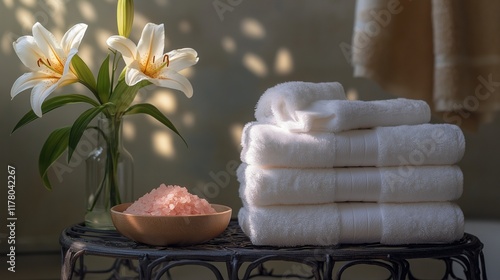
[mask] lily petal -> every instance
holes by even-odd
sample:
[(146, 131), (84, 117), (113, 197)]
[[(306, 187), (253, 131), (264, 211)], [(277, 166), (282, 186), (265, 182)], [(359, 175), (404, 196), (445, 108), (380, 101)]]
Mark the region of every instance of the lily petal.
[(42, 57), (44, 57), (40, 49), (37, 45), (34, 38), (31, 36), (22, 36), (16, 40), (13, 44), (14, 49), (19, 58), (25, 66), (29, 68), (33, 71), (37, 71), (41, 69), (37, 63), (37, 61)]
[(167, 71), (163, 71), (157, 79), (150, 79), (149, 81), (158, 86), (170, 88), (179, 90), (183, 92), (188, 98), (191, 98), (193, 94), (193, 89), (191, 84), (187, 78), (180, 74), (175, 71), (169, 70), (165, 70)]
[(16, 95), (25, 90), (33, 87), (37, 84), (50, 77), (46, 74), (42, 72), (30, 72), (22, 75), (15, 81), (11, 89), (11, 98), (14, 98)]
[(127, 85), (132, 86), (144, 80), (148, 80), (152, 82), (153, 79), (146, 75), (138, 69), (134, 67), (128, 67), (126, 71), (125, 77), (125, 81)]
[(42, 117), (42, 110), (41, 108), (44, 101), (50, 94), (58, 88), (75, 82), (78, 80), (72, 73), (71, 75), (67, 75), (60, 78), (46, 78), (43, 80), (38, 82), (33, 88), (31, 95), (31, 106), (34, 112), (37, 116)]
[(47, 58), (51, 60), (56, 60), (60, 61), (61, 57), (65, 57), (64, 53), (59, 44), (56, 40), (53, 34), (46, 29), (38, 22), (32, 27), (33, 36), (37, 44), (41, 51), (45, 56)]
[(31, 106), (34, 112), (38, 117), (42, 117), (42, 111), (41, 106), (45, 99), (57, 88), (59, 79), (55, 78), (45, 79), (37, 84), (33, 89), (31, 95)]
[(37, 82), (32, 91), (30, 100), (32, 109), (37, 116), (42, 117), (42, 110), (41, 108), (44, 101), (48, 96), (58, 88), (73, 83), (77, 81), (76, 77), (74, 78), (70, 77), (56, 78), (47, 78), (46, 78)]
[(137, 48), (135, 44), (129, 39), (122, 36), (115, 35), (110, 37), (109, 37), (106, 42), (110, 47), (116, 50), (121, 53), (124, 60), (127, 66), (131, 65), (136, 59), (137, 55)]
[(62, 48), (65, 53), (67, 53), (72, 49), (78, 49), (81, 42), (85, 33), (87, 28), (86, 24), (81, 23), (75, 25), (66, 32), (63, 37), (61, 41)]
[(152, 23), (148, 23), (144, 28), (137, 46), (137, 50), (141, 60), (141, 65), (146, 65), (152, 58), (154, 56), (158, 59), (163, 56), (163, 52), (165, 39), (164, 24), (157, 25)]
[(78, 78), (70, 71), (71, 69), (71, 63), (72, 59), (78, 52), (78, 50), (76, 49), (70, 49), (70, 50), (67, 54), (67, 58), (65, 63), (61, 79), (66, 78), (67, 78), (68, 75), (72, 77), (77, 80)]
[(175, 71), (179, 71), (191, 66), (195, 65), (198, 61), (199, 60), (197, 52), (193, 49), (189, 48), (184, 48), (182, 49), (174, 50), (167, 53), (169, 56), (170, 63), (169, 68), (170, 69)]

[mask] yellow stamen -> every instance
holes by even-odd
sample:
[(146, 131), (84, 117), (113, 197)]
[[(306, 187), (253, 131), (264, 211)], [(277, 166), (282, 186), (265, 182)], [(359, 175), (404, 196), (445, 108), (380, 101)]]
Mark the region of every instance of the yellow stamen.
[(163, 58), (163, 62), (165, 62), (165, 58), (167, 60), (166, 65), (168, 68), (169, 64), (169, 58), (168, 54), (165, 54)]
[(141, 69), (143, 69), (143, 74), (144, 72), (147, 76), (154, 77), (165, 67), (168, 67), (170, 63), (169, 56), (170, 55), (165, 54), (163, 57), (162, 63), (158, 66), (155, 65), (155, 62), (156, 58), (154, 55), (152, 58), (152, 62), (150, 67), (149, 60), (146, 61), (146, 65), (142, 66)]
[(42, 65), (46, 67), (50, 70), (57, 73), (62, 74), (62, 71), (58, 71), (53, 67), (52, 66), (50, 61), (47, 57), (45, 62), (42, 58), (39, 58), (37, 61), (37, 66), (40, 67)]

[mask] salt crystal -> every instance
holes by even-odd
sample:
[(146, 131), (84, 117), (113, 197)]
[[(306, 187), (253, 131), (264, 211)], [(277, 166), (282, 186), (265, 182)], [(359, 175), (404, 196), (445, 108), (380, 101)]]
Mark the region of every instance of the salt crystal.
[(162, 184), (157, 188), (146, 194), (140, 198), (125, 210), (124, 213), (139, 215), (166, 216), (179, 215), (189, 215), (210, 214), (216, 212), (206, 200), (198, 197), (197, 195), (190, 194), (186, 188), (182, 187)]

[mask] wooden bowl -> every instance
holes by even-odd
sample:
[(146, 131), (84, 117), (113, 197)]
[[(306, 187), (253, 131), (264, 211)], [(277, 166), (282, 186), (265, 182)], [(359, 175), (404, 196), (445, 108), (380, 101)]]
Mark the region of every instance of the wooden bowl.
[(192, 245), (202, 243), (211, 239), (222, 233), (227, 227), (231, 218), (232, 208), (222, 205), (210, 204), (217, 212), (213, 214), (178, 216), (154, 216), (136, 215), (123, 213), (132, 203), (124, 203), (112, 207), (111, 212), (112, 221), (118, 232), (134, 241), (150, 245), (160, 246), (173, 245)]

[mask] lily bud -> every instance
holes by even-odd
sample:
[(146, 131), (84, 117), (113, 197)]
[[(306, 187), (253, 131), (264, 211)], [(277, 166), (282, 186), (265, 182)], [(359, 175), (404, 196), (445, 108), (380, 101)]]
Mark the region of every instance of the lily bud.
[(119, 35), (126, 37), (129, 37), (132, 27), (134, 16), (134, 1), (132, 0), (118, 0), (117, 9), (117, 21), (118, 31)]

